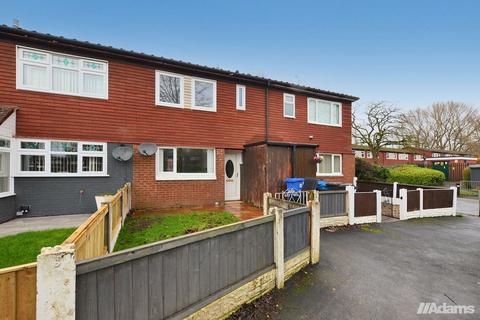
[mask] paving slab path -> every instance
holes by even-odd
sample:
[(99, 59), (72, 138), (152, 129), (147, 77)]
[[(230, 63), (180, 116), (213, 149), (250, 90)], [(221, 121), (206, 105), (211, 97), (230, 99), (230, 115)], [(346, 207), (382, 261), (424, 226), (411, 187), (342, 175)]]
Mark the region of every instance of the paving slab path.
[(76, 227), (82, 224), (91, 214), (76, 214), (74, 215), (61, 215), (57, 216), (35, 217), (20, 217), (0, 224), (0, 237), (31, 231), (37, 231), (50, 229), (54, 229)]

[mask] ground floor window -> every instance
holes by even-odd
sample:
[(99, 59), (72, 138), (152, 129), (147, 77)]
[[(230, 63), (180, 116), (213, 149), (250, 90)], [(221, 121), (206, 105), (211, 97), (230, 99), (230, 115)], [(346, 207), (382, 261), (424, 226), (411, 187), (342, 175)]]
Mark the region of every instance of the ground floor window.
[(107, 157), (107, 143), (67, 141), (56, 140), (20, 139), (17, 144), (18, 164), (17, 176), (98, 176), (107, 175), (106, 161)]
[(157, 152), (156, 171), (156, 176), (158, 180), (207, 180), (216, 179), (215, 170), (215, 149), (178, 147), (160, 147)]
[(322, 161), (318, 163), (317, 164), (317, 175), (327, 176), (328, 175), (341, 175), (342, 173), (342, 156), (339, 154), (327, 154), (317, 153), (317, 157), (318, 155)]
[(12, 181), (10, 161), (10, 140), (6, 139), (0, 138), (0, 196), (8, 195), (13, 193), (12, 186)]

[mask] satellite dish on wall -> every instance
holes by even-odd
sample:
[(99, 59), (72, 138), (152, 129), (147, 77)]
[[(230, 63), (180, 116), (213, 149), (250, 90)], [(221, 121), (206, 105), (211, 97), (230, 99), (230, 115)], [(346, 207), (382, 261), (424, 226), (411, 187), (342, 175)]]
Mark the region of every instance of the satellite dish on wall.
[(133, 150), (131, 147), (125, 146), (119, 146), (115, 148), (114, 148), (112, 152), (112, 154), (113, 158), (119, 161), (125, 162), (131, 159), (133, 155)]
[(138, 148), (140, 154), (144, 155), (145, 156), (150, 156), (155, 154), (157, 150), (157, 148), (156, 144), (152, 143), (142, 143), (144, 144), (140, 144)]

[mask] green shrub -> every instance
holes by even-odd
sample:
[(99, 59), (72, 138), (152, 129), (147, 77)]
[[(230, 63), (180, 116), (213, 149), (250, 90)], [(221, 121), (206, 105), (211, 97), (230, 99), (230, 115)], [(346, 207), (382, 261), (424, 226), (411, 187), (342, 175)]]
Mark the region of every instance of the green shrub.
[(389, 171), (385, 168), (378, 165), (373, 165), (366, 161), (362, 159), (356, 158), (355, 161), (355, 175), (359, 180), (364, 181), (374, 181), (383, 182), (387, 181), (389, 175)]
[(393, 167), (389, 169), (390, 173), (390, 177), (388, 179), (389, 182), (396, 182), (416, 185), (435, 186), (442, 185), (445, 180), (445, 176), (443, 172), (436, 170), (427, 168), (423, 168), (412, 165), (402, 165), (404, 166)]
[(466, 167), (463, 171), (463, 180), (466, 181), (471, 181), (471, 171), (470, 167)]

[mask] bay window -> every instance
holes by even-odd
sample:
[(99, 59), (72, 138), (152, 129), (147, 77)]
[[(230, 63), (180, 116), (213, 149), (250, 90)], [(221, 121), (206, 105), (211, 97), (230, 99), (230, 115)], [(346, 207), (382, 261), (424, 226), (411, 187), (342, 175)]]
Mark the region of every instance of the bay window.
[(107, 99), (108, 95), (108, 63), (103, 61), (40, 50), (22, 47), (17, 47), (17, 88), (22, 89), (63, 94)]
[(69, 141), (25, 140), (21, 139), (18, 143), (18, 176), (102, 176), (107, 175), (106, 165), (107, 149), (105, 143), (97, 143)]
[(334, 102), (322, 100), (318, 99), (308, 98), (308, 123), (315, 124), (327, 125), (336, 126), (341, 126), (342, 121), (341, 116), (341, 103)]
[(216, 81), (212, 80), (202, 79), (196, 78), (192, 78), (192, 109), (216, 112)]
[(160, 147), (157, 152), (156, 167), (156, 176), (157, 180), (212, 180), (216, 179), (215, 172), (215, 149), (192, 148), (176, 147)]
[(323, 160), (319, 163), (317, 163), (317, 175), (320, 176), (330, 176), (341, 175), (342, 173), (342, 156), (339, 154), (318, 154), (316, 155), (322, 157)]

